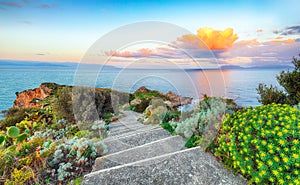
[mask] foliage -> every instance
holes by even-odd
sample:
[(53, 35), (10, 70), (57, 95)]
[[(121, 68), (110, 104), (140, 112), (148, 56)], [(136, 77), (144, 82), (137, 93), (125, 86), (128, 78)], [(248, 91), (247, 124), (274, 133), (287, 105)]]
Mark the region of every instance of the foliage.
[(180, 116), (178, 111), (176, 110), (171, 110), (170, 112), (170, 110), (166, 112), (161, 122), (164, 123), (169, 123), (167, 122), (178, 120)]
[(154, 90), (145, 89), (143, 92), (136, 92), (133, 94), (134, 98), (134, 99), (149, 100), (153, 99), (154, 98), (160, 98), (165, 100), (169, 100), (169, 99), (158, 91)]
[(227, 115), (224, 121), (218, 137), (216, 141), (217, 146), (215, 155), (220, 157), (222, 161), (227, 167), (232, 169), (235, 173), (240, 173), (250, 180), (249, 184), (253, 183), (260, 184), (299, 184), (300, 174), (300, 156), (299, 152), (300, 148), (300, 111), (287, 105), (275, 104), (268, 104), (270, 105), (255, 107), (249, 107), (237, 112), (232, 115)]
[(299, 103), (295, 105), (294, 104), (294, 108), (300, 110), (300, 103)]
[(146, 124), (161, 124), (166, 123), (170, 121), (179, 117), (179, 112), (168, 106), (167, 105), (164, 101), (164, 100), (159, 98), (155, 98), (151, 100), (150, 104), (145, 110), (143, 113), (143, 123)]
[(170, 134), (175, 135), (176, 134), (175, 129), (177, 125), (177, 123), (175, 122), (164, 122), (166, 123), (162, 123), (161, 126), (163, 128), (170, 132)]
[(258, 91), (259, 96), (260, 94), (259, 102), (260, 102), (265, 105), (267, 104), (276, 103), (285, 103), (290, 105), (294, 105), (299, 103), (300, 101), (300, 59), (298, 59), (294, 57), (292, 62), (294, 66), (294, 67), (293, 71), (283, 71), (276, 77), (279, 84), (284, 88), (285, 92), (279, 90), (275, 87), (269, 86), (271, 87), (267, 87), (267, 86), (263, 84), (259, 84)]
[(190, 137), (187, 141), (185, 145), (185, 147), (190, 148), (198, 146), (201, 144), (202, 137), (198, 135), (194, 135)]
[[(0, 130), (0, 176), (6, 177), (6, 184), (41, 184), (50, 183), (58, 184), (59, 180), (66, 179), (73, 183), (78, 184), (79, 180), (73, 182), (72, 180), (90, 171), (95, 158), (105, 152), (105, 146), (99, 143), (99, 139), (92, 139), (92, 137), (103, 138), (107, 129), (105, 121), (101, 121), (85, 124), (91, 131), (85, 130), (79, 130), (78, 126), (71, 123), (64, 119), (58, 119), (59, 116), (51, 108), (53, 104), (48, 104), (45, 108), (39, 109), (34, 109), (34, 111), (26, 112), (26, 116), (22, 120), (7, 128)], [(51, 163), (57, 156), (57, 151), (59, 146), (63, 152), (63, 157), (59, 159), (58, 164)], [(19, 114), (15, 108), (13, 115)], [(81, 134), (81, 138), (74, 137)], [(76, 151), (76, 156), (70, 156), (75, 153)], [(66, 184), (65, 180), (62, 184)]]
[(177, 126), (175, 130), (176, 133), (185, 137), (186, 138), (190, 138), (193, 136), (202, 136), (197, 138), (201, 138), (201, 144), (204, 149), (211, 143), (216, 136), (221, 125), (222, 118), (226, 113), (229, 114), (234, 112), (238, 107), (232, 100), (214, 97), (208, 97), (205, 95), (203, 100), (199, 104), (199, 108), (188, 118), (182, 121), (177, 123)]
[(7, 127), (13, 126), (17, 123), (20, 122), (27, 116), (32, 112), (36, 111), (36, 109), (26, 108), (10, 108), (6, 113), (6, 119), (2, 120), (0, 120), (0, 129), (5, 129)]
[(106, 152), (105, 145), (101, 142), (94, 139), (79, 138), (75, 137), (68, 140), (61, 144), (56, 147), (53, 158), (49, 164), (52, 169), (57, 169), (51, 176), (56, 176), (59, 181), (63, 181), (78, 177), (78, 176), (82, 175), (84, 171), (89, 170), (90, 166), (92, 165), (95, 158)]
[(260, 99), (257, 100), (264, 105), (270, 104), (272, 103), (276, 103), (281, 104), (285, 102), (286, 102), (286, 96), (282, 90), (278, 90), (278, 88), (277, 87), (273, 87), (272, 84), (269, 88), (266, 84), (259, 84), (258, 88), (257, 89), (259, 96), (260, 94)]
[(71, 123), (75, 123), (75, 118), (73, 113), (72, 98), (72, 89), (73, 88), (65, 86), (67, 87), (62, 87), (57, 89), (57, 91), (53, 97), (55, 99), (52, 99), (52, 105), (53, 109), (56, 113), (58, 117), (66, 119), (67, 121)]
[(19, 128), (15, 127), (16, 126), (12, 126), (8, 128), (7, 131), (7, 136), (11, 138), (17, 138), (18, 137), (20, 132)]
[(19, 170), (15, 168), (13, 171), (12, 176), (12, 180), (7, 179), (5, 183), (9, 185), (10, 184), (14, 185), (15, 184), (19, 184), (21, 185), (33, 178), (34, 178), (34, 174), (32, 170), (30, 168), (24, 167)]

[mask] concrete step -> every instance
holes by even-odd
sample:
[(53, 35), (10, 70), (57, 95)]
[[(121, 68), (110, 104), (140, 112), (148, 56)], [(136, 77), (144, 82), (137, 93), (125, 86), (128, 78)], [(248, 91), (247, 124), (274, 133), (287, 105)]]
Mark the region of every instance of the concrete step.
[(128, 127), (123, 127), (115, 130), (113, 129), (109, 130), (108, 133), (107, 138), (123, 136), (123, 135), (130, 134), (137, 132), (142, 132), (148, 130), (155, 129), (161, 126), (150, 126), (148, 127), (136, 127), (132, 128)]
[(154, 185), (161, 184), (171, 185), (176, 184), (199, 185), (209, 185), (213, 184), (224, 185), (240, 185), (247, 184), (246, 180), (239, 176), (234, 176), (230, 171), (226, 169), (217, 162), (213, 156), (208, 153), (206, 153), (199, 147), (193, 148), (166, 154), (146, 159), (109, 168), (93, 172), (85, 176), (83, 184), (86, 185), (96, 185), (94, 184), (109, 185), (127, 184), (134, 185), (147, 184)]
[(126, 124), (118, 123), (118, 125), (114, 127), (109, 126), (111, 127), (109, 127), (109, 131), (112, 133), (121, 131), (127, 129), (135, 130), (140, 129), (147, 128), (151, 128), (154, 126), (148, 125), (144, 125), (140, 123), (136, 124), (138, 123), (130, 124)]
[(154, 157), (173, 152), (185, 149), (184, 144), (185, 146), (185, 143), (182, 138), (181, 136), (173, 136), (158, 140), (142, 145), (132, 148), (125, 150), (120, 151), (115, 153), (98, 158), (96, 160), (95, 164), (92, 171), (96, 171), (109, 168), (120, 165), (130, 163), (141, 160)]
[(117, 135), (112, 135), (108, 137), (107, 136), (104, 140), (106, 141), (119, 139), (125, 137), (129, 137), (133, 135), (140, 134), (138, 133), (143, 133), (152, 132), (152, 130), (165, 130), (162, 127), (158, 126), (154, 126), (150, 128), (145, 128), (134, 130), (132, 130), (129, 132)]
[(109, 137), (103, 140), (104, 144), (107, 146), (108, 150), (108, 154), (110, 154), (131, 148), (158, 140), (169, 137), (170, 135), (167, 131), (160, 127), (156, 127), (151, 129), (139, 130), (123, 134), (123, 135), (113, 137)]

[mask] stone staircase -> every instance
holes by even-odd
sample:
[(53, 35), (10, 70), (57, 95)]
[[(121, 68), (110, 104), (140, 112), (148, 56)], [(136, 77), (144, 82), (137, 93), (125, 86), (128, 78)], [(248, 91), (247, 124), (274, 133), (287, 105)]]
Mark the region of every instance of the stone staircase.
[(116, 122), (111, 124), (110, 131), (107, 138), (104, 139), (104, 143), (108, 146), (109, 153), (97, 159), (92, 172), (86, 175), (83, 184), (86, 185), (110, 185), (119, 184), (126, 185), (128, 184), (133, 185), (144, 184), (163, 185), (161, 184), (169, 185), (186, 184), (191, 185), (206, 184), (204, 185), (217, 184), (231, 185), (248, 184), (242, 177), (235, 176), (218, 163), (210, 154), (206, 153), (199, 147), (188, 149), (184, 147), (185, 141), (179, 136), (172, 136), (165, 130), (159, 126), (143, 125), (137, 121), (142, 115), (131, 111), (124, 111), (124, 116)]

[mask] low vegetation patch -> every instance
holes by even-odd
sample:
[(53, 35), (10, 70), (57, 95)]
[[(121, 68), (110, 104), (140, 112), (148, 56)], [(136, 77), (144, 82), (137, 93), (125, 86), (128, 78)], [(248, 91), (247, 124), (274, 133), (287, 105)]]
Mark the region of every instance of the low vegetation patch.
[(300, 184), (300, 156), (299, 152), (300, 148), (300, 111), (287, 105), (275, 104), (270, 104), (270, 105), (255, 107), (249, 107), (239, 111), (231, 115), (227, 115), (224, 121), (218, 137), (216, 140), (216, 146), (215, 153), (228, 168), (233, 170), (236, 173), (240, 173), (250, 180), (250, 183), (261, 184)]

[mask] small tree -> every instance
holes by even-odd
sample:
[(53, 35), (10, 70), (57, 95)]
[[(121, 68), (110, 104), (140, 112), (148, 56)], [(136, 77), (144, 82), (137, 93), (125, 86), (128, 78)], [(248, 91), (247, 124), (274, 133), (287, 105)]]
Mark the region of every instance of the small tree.
[(298, 104), (300, 101), (300, 59), (293, 57), (293, 61), (292, 62), (294, 66), (294, 67), (293, 71), (288, 71), (290, 70), (280, 72), (280, 75), (276, 76), (278, 83), (284, 88), (285, 92), (281, 90), (278, 90), (277, 87), (273, 87), (272, 84), (269, 88), (264, 84), (259, 84), (259, 86), (257, 89), (258, 93), (261, 97), (257, 100), (264, 105), (272, 103), (284, 103), (292, 105)]

